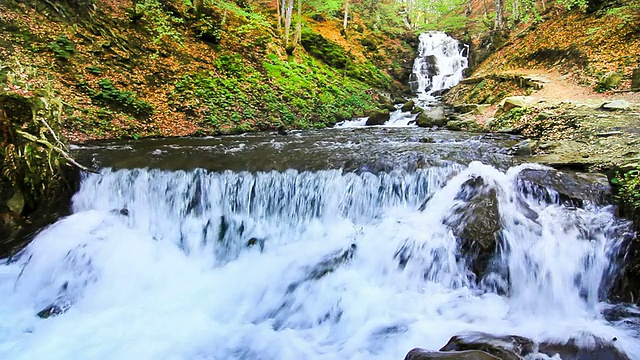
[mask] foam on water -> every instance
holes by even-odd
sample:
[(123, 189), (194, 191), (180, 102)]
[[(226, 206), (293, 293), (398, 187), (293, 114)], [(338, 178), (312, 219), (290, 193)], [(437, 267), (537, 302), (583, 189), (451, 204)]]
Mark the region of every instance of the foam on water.
[[(457, 166), (403, 172), (354, 174), (337, 171), (249, 173), (172, 172), (153, 170), (103, 170), (100, 175), (88, 175), (74, 199), (74, 214), (40, 233), (15, 262), (0, 267), (0, 359), (401, 359), (412, 347), (439, 349), (453, 335), (470, 330), (527, 336), (539, 341), (589, 337), (618, 338), (616, 345), (636, 359), (640, 351), (637, 340), (624, 330), (612, 327), (601, 316), (600, 293), (614, 264), (609, 262), (619, 245), (626, 224), (615, 219), (610, 209), (589, 205), (580, 210), (540, 200), (540, 196), (522, 190), (515, 179), (523, 166), (505, 172), (474, 162), (467, 169)], [(477, 281), (451, 230), (442, 223), (455, 215), (464, 183), (479, 175), (497, 194), (503, 230), (490, 281)], [(69, 308), (65, 313), (45, 320), (34, 315), (51, 304)], [(401, 266), (398, 256), (401, 249), (408, 255)], [(417, 209), (430, 197), (422, 212)], [(539, 215), (533, 219), (527, 213), (533, 211)]]

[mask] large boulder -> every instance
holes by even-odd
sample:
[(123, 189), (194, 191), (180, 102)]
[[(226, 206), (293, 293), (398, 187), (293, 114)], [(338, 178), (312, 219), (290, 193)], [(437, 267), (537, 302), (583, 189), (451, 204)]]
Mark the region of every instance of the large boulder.
[(520, 192), (528, 195), (532, 195), (547, 202), (553, 202), (575, 207), (582, 207), (585, 201), (592, 202), (598, 204), (605, 204), (610, 202), (612, 194), (610, 185), (606, 176), (601, 174), (570, 172), (559, 171), (554, 169), (525, 169), (520, 172), (517, 177), (517, 185)]
[(447, 125), (447, 120), (444, 109), (441, 107), (435, 107), (435, 108), (428, 110), (423, 111), (416, 119), (416, 123), (419, 127), (423, 127), (430, 128), (435, 126), (440, 127)]
[(443, 222), (450, 228), (455, 236), (460, 239), (460, 251), (466, 258), (472, 270), (480, 279), (486, 274), (490, 263), (495, 253), (496, 244), (502, 227), (496, 190), (490, 186), (480, 177), (475, 177), (465, 182), (455, 198), (458, 204), (451, 211), (450, 215), (445, 218)]
[(580, 341), (575, 339), (571, 339), (565, 343), (556, 343), (546, 342), (539, 344), (539, 352), (547, 355), (551, 357), (557, 355), (564, 360), (629, 360), (628, 356), (619, 350), (610, 342), (600, 338), (595, 338), (588, 341)]
[(472, 332), (452, 337), (449, 341), (440, 351), (464, 351), (475, 350), (485, 352), (502, 360), (520, 360), (528, 354), (533, 352), (534, 344), (532, 340), (519, 336), (496, 336), (481, 332)]
[(518, 108), (525, 108), (534, 102), (533, 98), (526, 96), (514, 96), (505, 98), (501, 101), (495, 114), (495, 118), (503, 114), (508, 112), (513, 109)]
[(453, 360), (501, 360), (498, 358), (485, 352), (476, 350), (466, 351), (444, 352), (435, 352), (416, 348), (411, 350), (406, 356), (404, 360), (426, 360), (430, 359)]
[(366, 123), (367, 126), (380, 125), (382, 125), (390, 119), (390, 111), (385, 109), (381, 110), (375, 110), (370, 113)]

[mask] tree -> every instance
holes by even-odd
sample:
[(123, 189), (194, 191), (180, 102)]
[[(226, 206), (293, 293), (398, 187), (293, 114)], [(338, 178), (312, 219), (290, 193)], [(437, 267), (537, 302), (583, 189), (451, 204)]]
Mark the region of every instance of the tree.
[(494, 30), (503, 30), (504, 28), (504, 18), (503, 20), (504, 15), (503, 10), (504, 12), (504, 0), (495, 0), (495, 15)]

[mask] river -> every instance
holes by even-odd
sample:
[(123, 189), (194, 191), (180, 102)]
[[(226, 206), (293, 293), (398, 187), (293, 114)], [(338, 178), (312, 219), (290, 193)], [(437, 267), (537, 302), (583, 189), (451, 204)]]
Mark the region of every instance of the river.
[[(606, 200), (593, 196), (599, 185), (581, 174), (560, 174), (510, 154), (518, 138), (407, 127), (350, 127), (313, 131), (294, 131), (286, 135), (262, 133), (223, 137), (119, 141), (75, 146), (75, 156), (101, 170), (99, 174), (86, 174), (73, 200), (73, 214), (41, 232), (21, 254), (0, 267), (0, 359), (402, 359), (412, 347), (439, 350), (452, 336), (475, 330), (495, 335), (520, 335), (538, 342), (593, 344), (606, 342), (633, 359), (640, 359), (637, 325), (632, 318), (610, 318), (603, 315), (614, 307), (605, 297), (619, 267), (619, 254), (630, 233), (629, 223), (617, 218)], [(569, 199), (561, 190), (538, 185), (561, 175), (587, 187)], [(478, 218), (497, 227), (488, 250), (478, 250), (479, 238), (473, 238)], [(635, 308), (625, 307), (626, 314), (637, 315)]]

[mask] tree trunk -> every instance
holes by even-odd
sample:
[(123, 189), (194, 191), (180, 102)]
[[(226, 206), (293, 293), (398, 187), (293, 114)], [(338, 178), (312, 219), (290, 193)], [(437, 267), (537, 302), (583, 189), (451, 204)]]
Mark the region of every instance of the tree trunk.
[(276, 9), (277, 17), (277, 30), (279, 35), (281, 34), (282, 30), (282, 20), (281, 11), (280, 0), (276, 0), (277, 5)]
[(494, 30), (501, 30), (504, 28), (503, 11), (504, 0), (495, 0), (495, 19)]
[(295, 47), (300, 41), (301, 39), (302, 19), (302, 9), (301, 0), (298, 0), (298, 17), (296, 33), (293, 46)]
[[(294, 0), (288, 0), (288, 3), (286, 7), (285, 15), (285, 19), (284, 23), (285, 27), (285, 47), (289, 46), (290, 39), (290, 35), (292, 19), (293, 8)], [(287, 0), (283, 0), (283, 4), (285, 1)]]
[(350, 0), (345, 0), (344, 14), (343, 29), (345, 31), (345, 35), (346, 33), (348, 22), (349, 1)]

